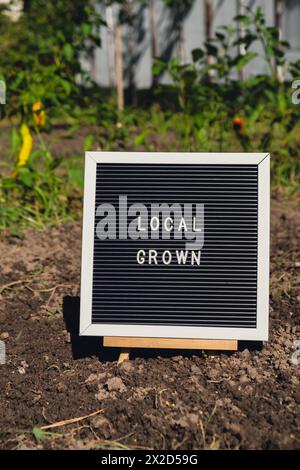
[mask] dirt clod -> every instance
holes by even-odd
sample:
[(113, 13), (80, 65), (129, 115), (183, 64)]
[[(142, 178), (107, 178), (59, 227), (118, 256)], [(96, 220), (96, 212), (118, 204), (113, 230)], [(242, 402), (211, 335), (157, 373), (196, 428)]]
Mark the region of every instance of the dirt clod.
[(106, 384), (109, 391), (117, 391), (122, 392), (126, 390), (126, 387), (123, 382), (121, 378), (117, 377), (109, 378)]

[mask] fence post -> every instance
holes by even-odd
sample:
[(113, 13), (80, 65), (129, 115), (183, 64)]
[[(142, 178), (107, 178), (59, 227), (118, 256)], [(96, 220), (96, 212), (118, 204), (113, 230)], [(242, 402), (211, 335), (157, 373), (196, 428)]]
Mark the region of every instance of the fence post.
[(115, 68), (116, 76), (117, 98), (117, 102), (118, 110), (121, 111), (124, 109), (124, 92), (123, 69), (122, 46), (122, 24), (117, 24), (115, 28)]
[[(282, 40), (283, 34), (283, 23), (284, 5), (284, 1), (282, 0), (274, 0), (274, 20), (275, 26), (278, 31), (279, 35), (279, 39)], [(285, 81), (284, 80), (284, 75), (282, 66), (278, 65), (276, 68), (277, 81), (281, 82)]]
[[(246, 9), (245, 0), (237, 0), (237, 14), (243, 16), (245, 15), (246, 11)], [(241, 39), (245, 37), (245, 27), (240, 23), (238, 27), (238, 31), (239, 39)], [(243, 44), (239, 44), (238, 48), (240, 56), (241, 55), (245, 55), (246, 53), (245, 45)], [(239, 77), (240, 81), (244, 81), (246, 77), (244, 68), (242, 68), (239, 72)]]
[[(212, 15), (213, 17), (212, 8), (212, 1), (210, 0), (205, 0), (204, 20), (205, 24), (205, 40), (208, 45), (211, 41), (212, 37), (212, 22), (213, 20)], [(210, 54), (207, 57), (207, 64), (210, 65), (213, 63), (213, 58)], [(214, 74), (213, 70), (209, 70), (209, 75), (208, 73), (209, 78), (212, 78)]]
[[(158, 54), (157, 53), (157, 45), (156, 30), (155, 11), (155, 7), (154, 0), (150, 0), (149, 3), (149, 15), (150, 25), (151, 43), (151, 47), (152, 67), (153, 65), (155, 60)], [(151, 70), (152, 78), (152, 88), (156, 87), (158, 83), (158, 76), (153, 74)]]

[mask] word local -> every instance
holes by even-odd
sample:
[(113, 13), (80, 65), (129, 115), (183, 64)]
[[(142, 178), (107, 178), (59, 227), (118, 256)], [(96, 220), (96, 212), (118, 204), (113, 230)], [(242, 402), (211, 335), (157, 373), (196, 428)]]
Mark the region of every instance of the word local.
[[(164, 231), (169, 232), (175, 231), (182, 232), (180, 231), (188, 232), (188, 225), (184, 217), (180, 217), (175, 227), (176, 220), (175, 222), (173, 217), (166, 217), (162, 222), (161, 226)], [(154, 216), (150, 218), (150, 227), (151, 231), (156, 232), (154, 231), (159, 231), (160, 227), (160, 220), (158, 216)], [(143, 232), (148, 232), (148, 226), (143, 226), (142, 222), (141, 217), (138, 217), (137, 222), (138, 226), (137, 227), (138, 231)], [(192, 217), (192, 232), (202, 232), (202, 228), (197, 226), (197, 222), (196, 217)]]
[(128, 206), (126, 194), (119, 197), (119, 203), (116, 208), (114, 204), (108, 203), (103, 203), (98, 206), (96, 212), (96, 217), (100, 219), (97, 223), (96, 228), (97, 237), (101, 240), (124, 240), (128, 239), (135, 240), (170, 240), (172, 231), (174, 240), (180, 240), (184, 238), (186, 241), (185, 248), (188, 250), (192, 249), (201, 250), (204, 243), (204, 204), (200, 203), (174, 203), (170, 205), (166, 203), (149, 203), (146, 205), (142, 203), (134, 203)]

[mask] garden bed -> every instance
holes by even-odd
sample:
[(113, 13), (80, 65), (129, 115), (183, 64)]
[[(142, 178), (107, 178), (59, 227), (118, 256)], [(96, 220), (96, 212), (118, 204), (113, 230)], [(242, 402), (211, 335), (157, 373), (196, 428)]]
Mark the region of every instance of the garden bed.
[[(81, 225), (73, 223), (50, 229), (46, 232), (26, 231), (24, 239), (10, 237), (0, 243), (2, 258), (0, 278), (0, 339), (5, 341), (7, 350), (7, 365), (0, 365), (0, 448), (31, 448), (107, 448), (194, 449), (201, 448), (224, 449), (282, 449), (299, 448), (300, 438), (299, 434), (300, 420), (299, 365), (293, 364), (293, 341), (300, 339), (299, 318), (300, 280), (300, 213), (281, 203), (273, 202), (272, 214), (270, 341), (262, 347), (243, 343), (239, 351), (234, 353), (206, 353), (182, 351), (136, 351), (131, 360), (117, 366), (117, 350), (103, 349), (99, 338), (78, 338), (78, 332), (81, 237)], [(91, 415), (83, 419), (43, 430), (39, 428), (61, 421)]]

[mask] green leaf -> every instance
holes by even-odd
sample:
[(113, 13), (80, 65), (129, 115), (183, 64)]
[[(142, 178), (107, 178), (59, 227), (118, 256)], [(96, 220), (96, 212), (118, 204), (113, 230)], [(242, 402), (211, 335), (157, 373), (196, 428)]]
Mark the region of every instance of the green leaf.
[(33, 170), (34, 170), (34, 165), (35, 167), (36, 160), (41, 159), (43, 158), (44, 154), (44, 150), (40, 149), (39, 149), (32, 151), (28, 159), (27, 163), (27, 167)]
[(235, 45), (244, 45), (247, 50), (253, 42), (257, 40), (257, 36), (255, 34), (251, 33), (248, 33), (244, 35), (246, 36), (240, 37), (232, 44)]
[(284, 115), (285, 111), (286, 111), (287, 105), (286, 97), (284, 93), (280, 93), (278, 96), (278, 108), (281, 114)]
[(199, 48), (192, 50), (192, 57), (194, 62), (197, 62), (203, 58), (205, 54), (203, 50)]
[(34, 179), (34, 175), (32, 173), (29, 169), (24, 167), (25, 168), (20, 167), (18, 171), (18, 177), (21, 182), (26, 186), (29, 188), (32, 188)]
[(284, 51), (283, 51), (280, 49), (276, 47), (275, 47), (273, 51), (274, 53), (275, 58), (280, 58), (280, 59), (285, 57)]
[(172, 58), (170, 62), (170, 67), (173, 68), (178, 69), (176, 68), (180, 67), (180, 63), (177, 57), (173, 58)]
[(43, 430), (38, 427), (34, 427), (32, 431), (32, 433), (34, 437), (38, 442), (43, 440), (49, 437), (55, 436), (59, 435), (57, 433), (49, 432)]
[(216, 57), (218, 56), (218, 48), (209, 43), (206, 43), (206, 46), (207, 54), (211, 56)]
[(63, 50), (64, 55), (67, 60), (67, 61), (71, 61), (74, 55), (74, 51), (72, 45), (68, 43), (64, 45)]
[(245, 15), (237, 15), (234, 19), (234, 21), (238, 22), (239, 24), (246, 25), (250, 25), (251, 23), (251, 19)]
[(160, 59), (156, 59), (154, 63), (153, 64), (152, 69), (152, 73), (155, 75), (159, 75), (166, 70), (167, 66), (167, 65), (164, 61)]
[(10, 143), (10, 146), (13, 154), (15, 154), (19, 148), (21, 144), (21, 140), (20, 135), (18, 131), (15, 127), (12, 127), (10, 131), (9, 139)]
[(146, 138), (149, 133), (149, 132), (147, 129), (136, 136), (134, 140), (134, 145), (136, 146), (140, 146), (144, 144)]
[(250, 62), (256, 57), (257, 57), (257, 53), (255, 52), (249, 52), (244, 55), (240, 56), (239, 57), (235, 65), (237, 70), (239, 71), (241, 70)]
[(226, 35), (220, 32), (216, 32), (215, 34), (217, 38), (221, 41), (224, 41), (226, 39)]
[(34, 436), (37, 441), (41, 441), (41, 440), (45, 439), (46, 436), (45, 435), (46, 433), (44, 431), (37, 427), (34, 427), (32, 431), (33, 436)]
[(205, 123), (205, 116), (203, 114), (199, 114), (199, 113), (194, 116), (194, 123), (196, 128), (201, 130)]
[(43, 191), (39, 186), (35, 186), (34, 190), (39, 197), (42, 204), (45, 209), (47, 206), (48, 199), (46, 191)]
[(90, 34), (92, 29), (90, 24), (88, 23), (82, 23), (81, 28), (83, 34), (86, 39)]
[(85, 137), (84, 142), (83, 148), (84, 152), (91, 150), (94, 143), (94, 135), (90, 134)]
[(68, 81), (64, 79), (61, 79), (60, 82), (63, 88), (67, 95), (70, 95), (72, 90), (72, 84)]
[(84, 182), (83, 173), (83, 169), (78, 167), (73, 167), (75, 168), (70, 168), (68, 171), (68, 177), (69, 181), (77, 187), (79, 188), (83, 188), (83, 180)]
[(207, 136), (206, 132), (204, 128), (201, 129), (196, 132), (196, 134), (198, 143), (202, 146), (205, 147), (205, 146), (207, 142)]

